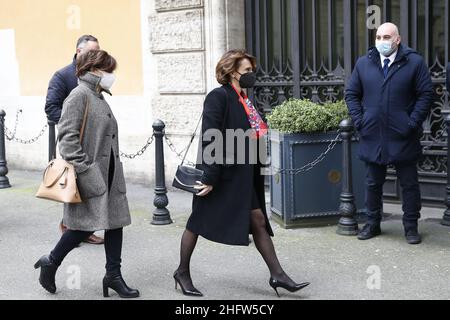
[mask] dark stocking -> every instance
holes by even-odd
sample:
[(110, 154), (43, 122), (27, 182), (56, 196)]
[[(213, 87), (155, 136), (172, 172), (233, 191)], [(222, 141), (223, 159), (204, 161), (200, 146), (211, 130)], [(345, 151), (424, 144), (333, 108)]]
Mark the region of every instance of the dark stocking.
[(291, 285), (295, 285), (295, 282), (289, 278), (282, 268), (277, 257), (272, 240), (266, 228), (266, 220), (263, 213), (261, 209), (252, 210), (251, 215), (251, 228), (254, 241), (256, 247), (263, 258), (269, 269), (272, 278), (287, 283)]
[(178, 268), (176, 272), (180, 281), (182, 286), (189, 290), (195, 289), (193, 285), (192, 280), (190, 274), (190, 263), (191, 257), (196, 245), (199, 236), (186, 229), (183, 234), (181, 242), (180, 257), (180, 263)]

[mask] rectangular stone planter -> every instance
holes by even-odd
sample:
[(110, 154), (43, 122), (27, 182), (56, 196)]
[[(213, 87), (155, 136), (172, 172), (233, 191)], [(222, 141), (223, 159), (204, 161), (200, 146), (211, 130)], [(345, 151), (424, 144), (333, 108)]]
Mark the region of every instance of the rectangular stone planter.
[[(340, 196), (342, 189), (342, 143), (339, 141), (333, 150), (315, 167), (310, 171), (296, 175), (286, 174), (275, 174), (270, 177), (270, 205), (273, 219), (284, 228), (318, 226), (338, 223), (339, 217)], [(270, 142), (271, 161), (273, 169), (292, 169), (299, 168), (312, 161), (325, 151), (332, 140), (337, 136), (337, 132), (305, 134), (283, 134), (271, 129)], [(352, 168), (355, 203), (359, 215), (365, 215), (364, 200), (365, 164), (357, 158), (358, 142), (355, 138), (352, 144)]]

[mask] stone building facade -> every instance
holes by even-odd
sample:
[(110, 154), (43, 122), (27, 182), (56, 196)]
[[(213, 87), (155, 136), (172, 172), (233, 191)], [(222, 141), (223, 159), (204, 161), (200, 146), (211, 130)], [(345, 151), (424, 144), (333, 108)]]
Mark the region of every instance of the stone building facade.
[[(106, 96), (118, 120), (120, 133), (120, 150), (126, 153), (134, 153), (142, 147), (153, 132), (152, 123), (158, 118), (166, 123), (166, 134), (179, 153), (185, 148), (201, 114), (203, 101), (207, 93), (218, 85), (214, 77), (215, 65), (227, 49), (245, 47), (245, 9), (243, 0), (127, 0), (126, 4), (104, 0), (94, 0), (88, 6), (81, 0), (61, 0), (56, 7), (51, 0), (42, 0), (39, 8), (24, 10), (25, 0), (12, 1), (0, 0), (0, 17), (5, 14), (0, 23), (0, 47), (9, 49), (0, 54), (9, 58), (0, 60), (0, 68), (5, 71), (17, 66), (8, 76), (0, 76), (0, 108), (7, 112), (6, 125), (13, 130), (17, 109), (21, 109), (16, 136), (26, 139), (35, 136), (46, 123), (44, 111), (46, 87), (53, 72), (69, 63), (73, 57), (75, 40), (82, 34), (93, 34), (99, 38), (101, 47), (109, 52), (118, 59), (117, 81), (112, 91), (113, 97)], [(14, 169), (43, 170), (47, 162), (48, 131), (36, 143), (26, 145), (10, 141), (6, 143), (8, 167)], [(143, 155), (132, 160), (122, 158), (127, 180), (149, 184), (154, 184), (154, 144)], [(166, 178), (169, 187), (180, 160), (165, 142)], [(35, 27), (35, 31), (46, 35), (44, 40), (30, 48), (34, 40), (29, 21), (47, 21)], [(193, 160), (197, 147), (195, 142), (188, 156)], [(8, 15), (19, 17), (8, 20)], [(55, 43), (60, 44), (48, 51)]]

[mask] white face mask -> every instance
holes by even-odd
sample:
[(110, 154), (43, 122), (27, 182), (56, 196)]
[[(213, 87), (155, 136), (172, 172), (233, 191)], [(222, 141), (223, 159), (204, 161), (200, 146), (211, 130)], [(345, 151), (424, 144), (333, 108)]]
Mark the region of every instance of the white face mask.
[(115, 74), (102, 71), (103, 76), (102, 77), (100, 83), (100, 85), (103, 89), (108, 90), (112, 87), (116, 79), (116, 78)]

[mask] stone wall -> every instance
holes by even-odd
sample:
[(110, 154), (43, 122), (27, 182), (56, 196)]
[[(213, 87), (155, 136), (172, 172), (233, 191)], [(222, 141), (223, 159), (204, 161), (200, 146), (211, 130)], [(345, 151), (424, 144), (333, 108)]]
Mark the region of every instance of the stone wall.
[[(153, 116), (164, 121), (166, 125), (166, 134), (173, 143), (178, 152), (185, 149), (196, 126), (202, 111), (203, 101), (207, 93), (218, 85), (214, 76), (215, 67), (222, 54), (232, 47), (245, 47), (244, 1), (240, 0), (155, 0), (154, 10), (149, 18), (150, 31), (149, 40), (152, 55), (156, 57), (157, 85), (153, 99)], [(169, 185), (180, 159), (165, 145), (166, 177)], [(189, 160), (194, 161), (197, 151), (198, 139), (195, 139), (188, 156)]]

